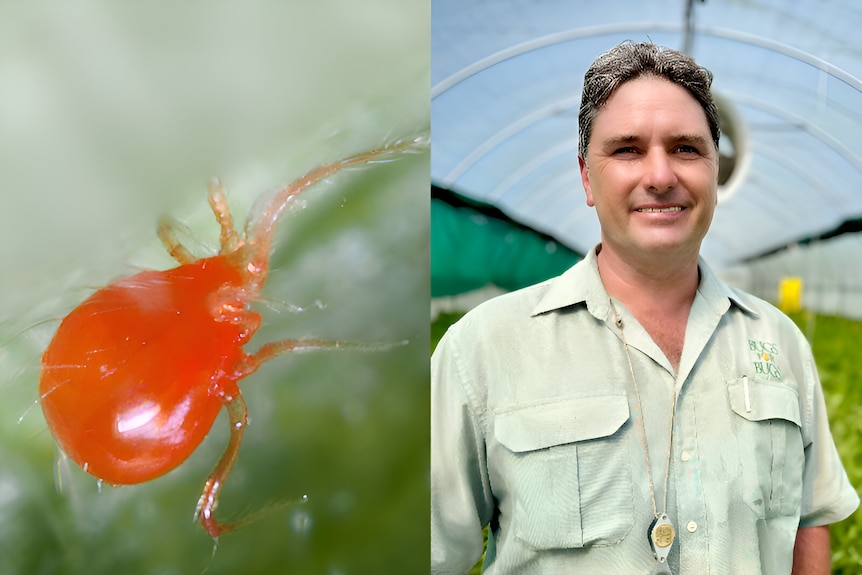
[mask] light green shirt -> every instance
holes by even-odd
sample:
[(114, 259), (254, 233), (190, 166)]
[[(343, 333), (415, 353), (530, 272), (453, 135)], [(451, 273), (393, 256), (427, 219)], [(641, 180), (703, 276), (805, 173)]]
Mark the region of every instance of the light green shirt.
[[(656, 563), (646, 535), (653, 513), (638, 406), (624, 347), (598, 272), (594, 251), (559, 278), (487, 301), (449, 329), (432, 357), (432, 573), (466, 573), (482, 554), (482, 526), (491, 525), (484, 572), (493, 574), (566, 573), (635, 575), (651, 573)], [(834, 523), (848, 517), (860, 503), (837, 456), (828, 425), (821, 388), (809, 345), (794, 324), (770, 304), (722, 284), (701, 260), (701, 281), (690, 314), (678, 373), (634, 317), (618, 302), (614, 303), (621, 315), (641, 396), (657, 509), (663, 511), (673, 392), (677, 393), (666, 512), (677, 530), (668, 563), (675, 574), (790, 574), (796, 528)]]

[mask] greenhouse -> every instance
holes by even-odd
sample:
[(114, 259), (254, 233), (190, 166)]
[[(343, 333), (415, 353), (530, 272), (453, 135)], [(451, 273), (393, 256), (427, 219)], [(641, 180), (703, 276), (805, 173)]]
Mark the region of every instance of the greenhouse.
[[(578, 116), (584, 72), (597, 55), (624, 41), (647, 41), (686, 52), (714, 73), (713, 91), (721, 117), (718, 205), (700, 254), (724, 281), (777, 305), (794, 320), (811, 342), (824, 388), (833, 436), (850, 479), (858, 493), (862, 487), (862, 361), (855, 344), (862, 335), (862, 150), (858, 137), (862, 130), (862, 6), (856, 1), (786, 2), (782, 0), (624, 0), (613, 2), (434, 0), (432, 7), (432, 310), (434, 343), (465, 312), (492, 296), (557, 276), (584, 257), (601, 239), (596, 211), (586, 204), (578, 163)], [(832, 528), (832, 573), (862, 573), (862, 514), (858, 512)]]
[[(731, 282), (772, 301), (783, 278), (800, 278), (806, 308), (862, 318), (862, 266), (858, 266), (862, 223), (862, 148), (857, 140), (862, 121), (862, 46), (857, 30), (862, 20), (862, 7), (850, 0), (808, 3), (773, 0), (685, 2), (678, 0), (602, 3), (512, 0), (494, 3), (436, 0), (432, 12), (432, 93), (434, 214), (454, 215), (450, 207), (466, 200), (498, 210), (507, 223), (536, 231), (550, 257), (567, 267), (561, 252), (583, 254), (598, 242), (598, 221), (584, 200), (577, 163), (577, 117), (583, 73), (594, 57), (622, 40), (649, 41), (687, 51), (715, 74), (713, 86), (722, 117), (721, 171), (718, 210), (701, 254)], [(469, 267), (488, 266), (488, 282), (507, 288), (513, 281), (492, 272), (497, 262), (486, 253), (476, 252), (475, 217), (456, 227), (434, 218), (432, 263), (435, 295), (452, 295), (459, 278), (452, 276), (450, 254), (474, 258)], [(511, 245), (528, 237), (503, 231), (501, 237), (515, 250), (530, 249)], [(535, 279), (548, 264), (538, 256), (529, 258), (538, 268)], [(464, 286), (474, 287), (479, 278), (464, 278)], [(498, 249), (496, 253), (512, 264), (510, 253)]]

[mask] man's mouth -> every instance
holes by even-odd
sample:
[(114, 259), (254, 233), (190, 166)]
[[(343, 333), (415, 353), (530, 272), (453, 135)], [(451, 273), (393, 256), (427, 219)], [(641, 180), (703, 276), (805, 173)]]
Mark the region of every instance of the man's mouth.
[(637, 212), (648, 213), (661, 213), (678, 212), (683, 210), (682, 206), (673, 206), (675, 207), (657, 208), (640, 208), (636, 209)]

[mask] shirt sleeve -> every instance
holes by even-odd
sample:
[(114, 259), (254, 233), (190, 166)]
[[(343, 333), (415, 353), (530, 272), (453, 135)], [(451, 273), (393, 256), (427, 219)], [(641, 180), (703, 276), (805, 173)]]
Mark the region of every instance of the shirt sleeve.
[(822, 388), (811, 351), (806, 348), (805, 379), (810, 387), (807, 394), (809, 399), (806, 410), (810, 416), (806, 443), (800, 525), (801, 528), (826, 525), (840, 521), (850, 516), (859, 506), (859, 497), (850, 483), (834, 443), (830, 430)]
[(483, 527), (488, 524), (493, 513), (493, 501), (488, 477), (483, 426), (471, 399), (457, 338), (451, 328), (441, 341), (432, 357), (431, 368), (431, 574), (466, 574), (479, 559), (483, 549)]

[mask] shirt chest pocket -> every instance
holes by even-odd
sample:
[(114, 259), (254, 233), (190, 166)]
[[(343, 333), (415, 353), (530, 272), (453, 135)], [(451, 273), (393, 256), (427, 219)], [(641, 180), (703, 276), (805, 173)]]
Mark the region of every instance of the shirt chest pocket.
[(800, 510), (804, 464), (804, 454), (798, 393), (792, 383), (786, 380), (779, 383), (746, 376), (728, 382), (730, 406), (737, 417), (735, 428), (745, 503), (761, 518), (768, 519), (775, 517), (798, 514)]
[(514, 500), (512, 523), (514, 535), (537, 549), (579, 548), (594, 545), (612, 545), (621, 541), (633, 526), (632, 502), (631, 453), (621, 430), (629, 419), (628, 399), (624, 394), (567, 399), (545, 404), (514, 408), (496, 414), (494, 436), (503, 447), (507, 463), (507, 482)]

